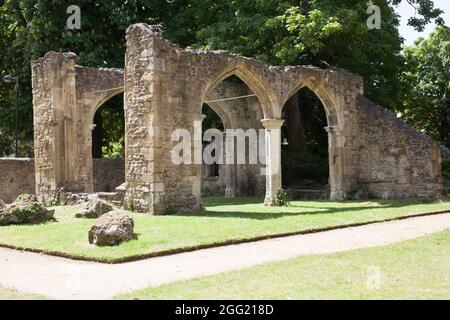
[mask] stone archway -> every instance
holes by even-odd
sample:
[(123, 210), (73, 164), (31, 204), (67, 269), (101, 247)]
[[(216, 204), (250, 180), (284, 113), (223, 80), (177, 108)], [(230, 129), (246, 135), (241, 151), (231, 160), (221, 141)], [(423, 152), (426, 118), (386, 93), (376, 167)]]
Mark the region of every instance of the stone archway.
[[(223, 143), (228, 139), (233, 140), (234, 145), (238, 143), (238, 138), (233, 135), (235, 130), (241, 130), (245, 132), (250, 129), (256, 131), (263, 128), (260, 121), (264, 118), (260, 101), (250, 88), (237, 75), (234, 82), (227, 81), (228, 77), (215, 85), (206, 98), (206, 102), (221, 118), (224, 124)], [(237, 195), (245, 196), (258, 195), (262, 194), (261, 185), (264, 185), (264, 176), (260, 175), (259, 165), (251, 164), (226, 163), (222, 165), (225, 169), (225, 196), (230, 197)], [(250, 150), (249, 141), (245, 141), (245, 157), (248, 157)], [(233, 155), (234, 159), (237, 155)]]
[(138, 24), (128, 27), (125, 73), (122, 69), (89, 68), (76, 66), (76, 54), (51, 52), (32, 63), (36, 192), (44, 201), (61, 186), (69, 190), (92, 192), (92, 165), (90, 161), (90, 139), (93, 109), (116, 90), (123, 90), (125, 103), (126, 179), (126, 200), (136, 212), (166, 213), (173, 207), (181, 211), (196, 211), (201, 205), (201, 178), (198, 148), (192, 147), (193, 160), (189, 163), (175, 164), (171, 158), (171, 151), (176, 143), (170, 135), (178, 128), (183, 128), (193, 137), (200, 135), (196, 126), (202, 118), (201, 107), (204, 100), (222, 80), (233, 74), (241, 78), (258, 97), (262, 114), (255, 115), (249, 121), (258, 121), (258, 127), (265, 126), (265, 158), (266, 204), (270, 205), (276, 192), (281, 186), (280, 149), (281, 110), (285, 101), (302, 86), (308, 86), (321, 100), (326, 109), (328, 121), (328, 136), (330, 147), (330, 174), (334, 178), (331, 195), (332, 199), (346, 198), (355, 183), (362, 184), (373, 196), (385, 198), (416, 196), (438, 196), (442, 190), (439, 147), (431, 138), (408, 127), (393, 114), (365, 98), (362, 77), (337, 68), (320, 69), (308, 66), (269, 66), (260, 61), (222, 51), (184, 50), (161, 37), (153, 26)]
[(114, 192), (117, 187), (122, 185), (125, 181), (125, 128), (124, 129), (125, 120), (123, 100), (123, 90), (108, 91), (104, 98), (100, 99), (93, 109), (93, 114), (91, 120), (92, 126), (90, 144), (91, 152), (92, 170), (93, 192)]
[(343, 119), (344, 117), (342, 110), (339, 109), (337, 103), (333, 100), (332, 96), (325, 86), (315, 79), (314, 78), (303, 79), (296, 84), (289, 90), (287, 95), (284, 96), (282, 106), (291, 98), (291, 96), (303, 88), (306, 87), (319, 98), (325, 111), (327, 121), (327, 125), (324, 129), (328, 135), (329, 180), (330, 188), (329, 198), (332, 200), (343, 200), (345, 197), (343, 185), (343, 168), (344, 164), (343, 147), (343, 137), (342, 135), (344, 127)]
[(119, 69), (99, 68), (89, 68), (76, 65), (77, 56), (72, 53), (63, 53), (49, 52), (42, 58), (32, 62), (33, 82), (33, 99), (35, 123), (35, 156), (36, 192), (43, 200), (47, 200), (50, 196), (60, 188), (75, 192), (93, 192), (91, 144), (92, 119), (96, 109), (106, 100), (123, 90), (123, 70)]
[(236, 76), (244, 82), (256, 96), (258, 98), (263, 114), (264, 118), (269, 118), (273, 117), (274, 111), (274, 106), (278, 105), (278, 100), (271, 87), (261, 79), (260, 79), (256, 73), (252, 71), (251, 67), (239, 61), (236, 66), (229, 67), (227, 70), (221, 71), (219, 75), (215, 76), (212, 81), (208, 84), (207, 88), (202, 95), (202, 101), (213, 92), (216, 87), (226, 79), (232, 76)]

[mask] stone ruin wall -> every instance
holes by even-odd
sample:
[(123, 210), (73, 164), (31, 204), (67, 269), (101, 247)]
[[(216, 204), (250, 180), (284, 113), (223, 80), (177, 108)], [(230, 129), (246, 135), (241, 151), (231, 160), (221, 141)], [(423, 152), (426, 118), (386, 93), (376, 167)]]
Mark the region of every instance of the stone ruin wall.
[[(200, 109), (203, 97), (219, 82), (231, 74), (236, 74), (258, 95), (264, 118), (279, 120), (283, 105), (291, 95), (303, 86), (308, 86), (321, 100), (327, 112), (329, 142), (331, 199), (344, 199), (356, 183), (364, 182), (375, 196), (387, 198), (414, 196), (437, 196), (441, 189), (440, 174), (435, 170), (424, 170), (410, 167), (408, 172), (412, 178), (415, 174), (424, 182), (421, 187), (410, 188), (407, 183), (399, 184), (405, 178), (384, 179), (381, 185), (379, 177), (374, 177), (373, 173), (382, 171), (385, 164), (390, 168), (385, 171), (402, 172), (404, 160), (400, 160), (402, 153), (387, 152), (400, 159), (390, 162), (386, 152), (380, 152), (375, 162), (368, 161), (364, 150), (390, 150), (399, 142), (392, 140), (401, 132), (408, 132), (407, 126), (398, 120), (395, 125), (386, 126), (391, 119), (385, 114), (378, 123), (377, 134), (368, 133), (373, 124), (361, 125), (369, 120), (371, 114), (377, 114), (375, 106), (368, 112), (365, 104), (360, 101), (363, 94), (363, 82), (361, 77), (333, 67), (325, 70), (311, 67), (269, 67), (257, 61), (223, 52), (211, 52), (195, 50), (183, 50), (158, 36), (148, 25), (136, 25), (129, 28), (127, 35), (127, 53), (126, 70), (130, 93), (125, 100), (135, 103), (132, 107), (146, 114), (148, 127), (157, 131), (158, 139), (154, 140), (157, 147), (153, 150), (159, 161), (143, 160), (140, 167), (153, 169), (152, 178), (159, 188), (146, 187), (142, 190), (138, 183), (129, 189), (131, 195), (154, 208), (155, 195), (161, 200), (158, 205), (164, 207), (165, 202), (181, 207), (186, 205), (190, 211), (198, 205), (198, 168), (192, 165), (172, 166), (168, 154), (174, 144), (169, 138), (169, 133), (184, 123), (184, 127), (193, 132), (192, 122), (201, 118)], [(417, 145), (426, 144), (418, 135), (416, 140), (404, 139), (404, 154), (410, 166), (420, 166), (425, 163), (434, 168), (439, 167), (439, 155), (436, 143), (430, 141), (435, 151), (431, 153), (420, 153), (420, 161), (415, 150)], [(281, 186), (281, 176), (270, 178), (273, 186)], [(371, 140), (377, 136), (376, 144)], [(139, 97), (132, 93), (140, 92)]]
[(357, 138), (361, 139), (360, 143), (362, 147), (360, 151), (359, 183), (367, 186), (369, 193), (379, 198), (401, 198), (414, 196), (419, 197), (434, 197), (443, 191), (440, 167), (441, 158), (439, 145), (425, 134), (418, 132), (406, 125), (391, 112), (375, 104), (361, 95), (358, 100), (359, 104), (359, 130), (360, 134)]
[[(35, 176), (35, 162), (33, 158), (0, 158), (0, 172), (2, 173), (0, 181), (0, 199), (6, 203), (11, 203), (19, 194), (35, 194), (36, 183)], [(93, 187), (94, 191), (114, 191), (114, 188), (122, 184), (125, 179), (124, 159), (93, 159)]]
[(125, 182), (125, 162), (123, 158), (114, 159), (104, 158), (100, 159), (94, 158), (93, 161), (93, 188), (94, 192), (111, 192), (115, 191), (115, 188), (119, 186)]
[[(417, 196), (437, 197), (442, 189), (439, 148), (436, 143), (424, 135), (415, 132), (390, 113), (363, 98), (363, 82), (361, 77), (337, 68), (321, 69), (308, 66), (294, 66), (282, 67), (268, 66), (259, 61), (220, 51), (183, 50), (158, 35), (150, 25), (138, 24), (128, 28), (125, 71), (110, 69), (95, 69), (76, 66), (73, 54), (50, 53), (33, 64), (33, 90), (35, 119), (36, 184), (38, 193), (45, 194), (64, 184), (87, 191), (92, 191), (91, 136), (93, 114), (98, 106), (114, 95), (124, 90), (125, 110), (125, 173), (127, 185), (126, 195), (134, 211), (163, 213), (172, 207), (185, 211), (192, 211), (201, 207), (201, 190), (202, 182), (201, 165), (195, 164), (176, 165), (171, 162), (170, 152), (178, 142), (170, 140), (173, 130), (183, 128), (200, 137), (201, 131), (193, 126), (204, 118), (201, 112), (202, 104), (213, 96), (221, 94), (220, 82), (231, 75), (238, 75), (258, 97), (247, 101), (233, 100), (210, 106), (231, 126), (244, 128), (264, 126), (267, 138), (276, 140), (283, 106), (293, 93), (306, 86), (317, 95), (325, 107), (328, 125), (331, 199), (345, 199), (355, 184), (364, 184), (374, 196), (386, 198)], [(270, 204), (276, 191), (281, 187), (282, 173), (260, 176), (256, 167), (235, 166), (234, 183), (237, 194), (246, 192), (254, 186), (261, 186), (265, 179), (266, 203)], [(273, 165), (279, 161), (279, 142), (265, 145), (266, 164)], [(201, 145), (192, 147), (192, 155), (201, 155)]]
[[(93, 179), (92, 171), (95, 167), (95, 163), (92, 158), (92, 131), (95, 127), (94, 122), (94, 116), (99, 107), (112, 97), (123, 92), (123, 70), (110, 68), (92, 68), (75, 66), (76, 76), (75, 82), (77, 97), (76, 121), (74, 127), (77, 137), (74, 143), (74, 151), (78, 176), (75, 179), (82, 190), (89, 192), (100, 190)], [(112, 190), (116, 187), (120, 185), (120, 183), (111, 186)], [(124, 179), (122, 174), (118, 180)]]
[(49, 52), (44, 57), (32, 62), (32, 75), (34, 122), (34, 147), (36, 174), (36, 193), (45, 201), (60, 187), (77, 192), (93, 192), (93, 185), (91, 147), (92, 143), (93, 117), (97, 108), (111, 97), (123, 91), (123, 70), (119, 69), (97, 68), (89, 68), (76, 65), (77, 56), (73, 53), (63, 53)]
[(6, 203), (11, 203), (16, 199), (18, 195), (26, 193), (31, 194), (35, 194), (35, 173), (34, 160), (29, 158), (0, 158), (0, 171), (1, 175), (0, 182), (0, 200)]
[[(259, 100), (254, 96), (241, 99), (232, 100), (216, 101), (217, 100), (233, 97), (240, 97), (254, 94), (244, 83), (239, 83), (224, 81), (216, 86), (206, 97), (206, 101), (214, 101), (207, 104), (219, 115), (224, 125), (224, 129), (241, 129), (245, 131), (249, 129), (259, 130), (263, 128), (261, 121), (264, 118)], [(228, 187), (232, 189), (235, 196), (247, 196), (264, 195), (265, 189), (265, 176), (260, 174), (260, 165), (256, 164), (235, 164), (226, 169), (226, 163), (219, 165), (219, 175), (216, 179), (209, 177), (202, 176), (202, 188), (206, 187), (218, 193), (224, 194), (227, 186), (227, 179), (226, 181), (227, 169), (231, 171), (231, 180)], [(246, 156), (248, 159), (248, 148), (246, 148)], [(202, 172), (207, 171), (203, 168)]]

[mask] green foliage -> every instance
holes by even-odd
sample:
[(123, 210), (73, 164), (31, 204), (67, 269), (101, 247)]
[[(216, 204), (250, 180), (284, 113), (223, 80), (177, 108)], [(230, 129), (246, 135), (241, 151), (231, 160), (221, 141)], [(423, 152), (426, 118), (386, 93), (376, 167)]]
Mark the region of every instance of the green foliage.
[(123, 138), (118, 142), (108, 142), (108, 146), (102, 146), (102, 152), (103, 158), (114, 158), (112, 159), (122, 158), (124, 155), (124, 140)]
[(347, 199), (352, 200), (359, 200), (373, 198), (371, 194), (370, 194), (366, 184), (365, 184), (358, 180), (353, 184), (352, 185), (350, 189), (347, 193)]
[[(124, 100), (123, 92), (110, 99), (97, 110), (94, 120), (95, 123), (100, 132), (101, 138), (101, 150), (102, 158), (123, 158), (125, 154), (125, 141), (124, 132), (125, 128), (124, 105), (123, 98)], [(94, 130), (93, 135), (99, 132)]]
[(357, 183), (356, 183), (352, 184), (352, 185), (350, 189), (347, 193), (348, 200), (349, 199), (355, 199), (355, 197), (359, 189), (359, 187)]
[(181, 90), (180, 95), (183, 99), (186, 99), (188, 97), (188, 93), (186, 91), (182, 91)]
[(277, 206), (288, 206), (290, 205), (286, 191), (282, 189), (278, 189), (280, 190), (277, 190), (274, 201), (274, 205)]
[[(79, 55), (79, 64), (87, 66), (124, 67), (125, 31), (130, 24), (140, 22), (161, 25), (165, 37), (184, 46), (202, 47), (208, 49), (223, 49), (259, 59), (272, 64), (311, 64), (319, 66), (330, 65), (345, 68), (364, 76), (366, 95), (377, 103), (392, 109), (401, 102), (399, 94), (401, 88), (400, 77), (403, 59), (400, 54), (401, 39), (398, 34), (398, 18), (394, 13), (394, 8), (401, 0), (373, 0), (381, 8), (383, 20), (381, 30), (369, 30), (366, 26), (368, 1), (364, 0), (337, 1), (333, 0), (243, 0), (239, 1), (219, 0), (188, 0), (166, 1), (130, 0), (126, 1), (74, 0), (69, 3), (81, 7), (81, 30), (66, 30), (67, 2), (52, 0), (5, 0), (0, 9), (0, 75), (11, 73), (20, 78), (20, 156), (33, 156), (33, 122), (30, 61), (39, 58), (49, 51), (65, 52), (72, 51)], [(10, 155), (13, 151), (15, 105), (13, 87), (0, 82), (0, 155)], [(419, 30), (430, 21), (441, 23), (440, 12), (430, 0), (407, 0), (417, 8), (417, 14), (410, 19), (410, 24)]]
[(313, 180), (326, 185), (328, 178), (328, 157), (314, 155), (295, 150), (287, 150), (282, 150), (282, 172), (288, 172), (289, 174), (283, 175), (283, 181), (287, 186), (295, 184), (301, 184), (303, 180)]
[[(164, 1), (130, 0), (125, 2), (120, 0), (101, 1), (97, 0), (75, 0), (70, 2), (47, 0), (6, 0), (4, 5), (0, 7), (0, 47), (3, 51), (0, 55), (0, 75), (11, 73), (19, 76), (21, 92), (20, 101), (20, 156), (32, 156), (33, 122), (30, 61), (39, 58), (49, 51), (65, 52), (70, 51), (79, 54), (79, 65), (92, 66), (124, 67), (125, 41), (125, 30), (130, 24), (139, 22), (154, 23), (159, 23), (164, 12), (170, 4)], [(13, 153), (14, 119), (15, 101), (11, 86), (0, 83), (0, 155), (7, 155)], [(81, 9), (81, 30), (66, 30), (66, 20), (69, 16), (66, 12), (68, 5), (79, 5)]]
[[(444, 12), (440, 9), (434, 7), (433, 1), (427, 0), (406, 0), (415, 10), (416, 14), (408, 19), (408, 25), (412, 26), (419, 32), (423, 31), (425, 26), (429, 23), (434, 20), (437, 25), (444, 25), (444, 20), (440, 15)], [(388, 2), (394, 5), (398, 5), (402, 0), (389, 0)]]
[(442, 160), (441, 167), (442, 174), (444, 186), (444, 194), (445, 196), (450, 195), (450, 157), (447, 157)]
[(433, 138), (443, 143), (446, 147), (450, 147), (450, 42), (450, 27), (438, 27), (430, 35), (428, 39), (419, 39), (414, 46), (404, 48), (405, 61), (405, 72), (401, 78), (403, 83), (404, 91), (403, 102), (398, 109), (404, 119), (412, 125), (418, 130), (423, 130)]
[(212, 191), (208, 188), (207, 187), (203, 187), (201, 190), (201, 194), (203, 198), (204, 197), (211, 196), (212, 195)]
[(165, 214), (166, 215), (174, 215), (178, 213), (178, 209), (174, 207), (168, 207), (167, 209), (166, 207)]
[(35, 195), (25, 194), (21, 194), (16, 198), (15, 202), (20, 202), (29, 200), (33, 198), (34, 196)]

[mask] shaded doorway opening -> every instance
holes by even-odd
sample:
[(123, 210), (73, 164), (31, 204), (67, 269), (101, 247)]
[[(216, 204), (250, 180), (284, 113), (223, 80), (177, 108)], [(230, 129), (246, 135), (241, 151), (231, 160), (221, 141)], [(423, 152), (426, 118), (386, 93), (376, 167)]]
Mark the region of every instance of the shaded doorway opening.
[[(202, 193), (204, 196), (215, 195), (223, 195), (225, 191), (225, 172), (224, 165), (218, 163), (206, 164), (203, 158), (202, 169), (201, 168), (202, 176)], [(224, 129), (224, 125), (219, 115), (207, 104), (203, 104), (202, 109), (202, 113), (205, 117), (202, 123), (202, 134), (209, 129), (215, 129), (220, 130), (222, 133)], [(202, 141), (203, 150), (214, 141)]]
[[(260, 174), (260, 164), (254, 162), (255, 143), (257, 147), (259, 129), (262, 129), (263, 110), (259, 98), (252, 89), (238, 74), (233, 73), (217, 83), (210, 90), (204, 100), (203, 103), (208, 105), (222, 122), (221, 126), (213, 125), (209, 125), (210, 122), (207, 109), (202, 112), (208, 117), (204, 121), (204, 126), (203, 130), (210, 128), (215, 128), (220, 130), (225, 129), (222, 136), (223, 146), (223, 156), (224, 164), (219, 166), (219, 177), (224, 176), (225, 182), (225, 197), (246, 196), (258, 194), (261, 195), (265, 193), (265, 177)], [(234, 145), (234, 151), (227, 154), (227, 149)]]
[(93, 186), (94, 192), (111, 192), (125, 181), (125, 141), (124, 130), (125, 126), (124, 109), (124, 94), (120, 93), (111, 98), (98, 108), (93, 119), (95, 127), (92, 131), (92, 147), (93, 169)]
[(293, 199), (326, 198), (329, 196), (329, 166), (328, 143), (328, 134), (324, 128), (327, 127), (327, 119), (324, 106), (320, 100), (312, 91), (305, 87), (299, 90), (287, 101), (283, 107), (282, 117), (285, 121), (282, 127), (281, 137), (282, 141), (281, 150), (282, 156), (281, 160), (282, 164), (282, 179), (283, 187)]

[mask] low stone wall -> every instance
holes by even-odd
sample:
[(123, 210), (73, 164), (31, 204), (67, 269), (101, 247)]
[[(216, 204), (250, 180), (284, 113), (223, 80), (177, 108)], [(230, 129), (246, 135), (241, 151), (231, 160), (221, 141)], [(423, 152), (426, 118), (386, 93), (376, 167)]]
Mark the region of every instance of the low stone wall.
[(35, 194), (35, 178), (34, 159), (26, 158), (0, 158), (0, 199), (7, 203), (11, 202), (19, 195), (24, 193)]
[[(26, 193), (35, 194), (35, 161), (31, 158), (0, 158), (0, 199), (7, 203), (12, 202), (18, 195)], [(125, 164), (124, 159), (93, 159), (94, 175), (94, 191), (114, 191), (114, 188), (122, 184), (125, 179)]]
[(202, 173), (202, 196), (215, 195), (219, 195), (223, 196), (225, 193), (225, 166), (220, 164), (218, 170), (219, 176), (209, 176), (208, 173), (209, 168), (207, 164), (203, 164), (201, 169)]
[(118, 159), (93, 159), (93, 184), (94, 192), (103, 191), (107, 192), (111, 192), (120, 185), (125, 182), (125, 160), (122, 158)]

